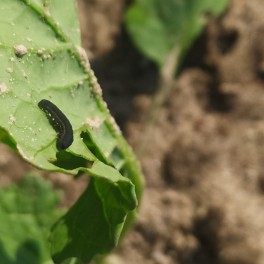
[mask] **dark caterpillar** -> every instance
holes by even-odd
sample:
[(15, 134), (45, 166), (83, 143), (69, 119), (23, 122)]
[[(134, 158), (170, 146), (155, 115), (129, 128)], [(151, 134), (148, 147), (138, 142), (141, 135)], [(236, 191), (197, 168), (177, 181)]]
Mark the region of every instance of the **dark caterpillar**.
[(44, 111), (50, 123), (58, 134), (57, 142), (56, 145), (58, 149), (59, 150), (63, 150), (67, 148), (72, 144), (73, 140), (73, 132), (72, 127), (68, 119), (67, 118), (58, 107), (51, 102), (47, 100), (43, 99), (38, 104), (39, 108), (43, 111)]

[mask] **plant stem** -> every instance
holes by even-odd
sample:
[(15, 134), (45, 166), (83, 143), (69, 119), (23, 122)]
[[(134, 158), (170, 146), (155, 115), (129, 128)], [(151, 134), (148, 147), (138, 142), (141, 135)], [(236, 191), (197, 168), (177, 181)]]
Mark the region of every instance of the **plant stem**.
[(179, 63), (179, 49), (175, 47), (172, 51), (168, 56), (163, 66), (160, 71), (160, 78), (159, 87), (157, 92), (154, 96), (152, 103), (150, 107), (143, 123), (142, 135), (138, 144), (135, 151), (140, 160), (145, 156), (146, 146), (151, 143), (150, 141), (152, 137), (150, 136), (153, 132), (153, 128), (157, 120), (158, 114), (159, 111), (164, 104), (171, 93), (174, 86), (173, 83), (175, 76)]

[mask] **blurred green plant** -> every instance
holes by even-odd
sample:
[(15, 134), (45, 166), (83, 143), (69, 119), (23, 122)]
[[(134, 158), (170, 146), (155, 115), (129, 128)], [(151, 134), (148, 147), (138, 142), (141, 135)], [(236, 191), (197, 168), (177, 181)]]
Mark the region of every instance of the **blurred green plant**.
[(158, 115), (159, 110), (170, 95), (174, 86), (173, 82), (183, 59), (186, 53), (194, 41), (199, 35), (206, 24), (207, 20), (208, 14), (219, 15), (224, 11), (228, 4), (228, 0), (170, 0), (163, 1), (159, 0), (135, 0), (128, 9), (125, 16), (125, 23), (132, 40), (141, 52), (147, 57), (154, 61), (159, 68), (160, 80), (159, 88), (153, 99), (152, 103), (146, 116), (138, 146), (136, 150), (139, 157), (142, 158), (147, 145), (151, 144), (151, 135), (153, 130), (153, 126)]
[(132, 39), (138, 48), (148, 57), (153, 60), (162, 68), (175, 48), (177, 51), (177, 55), (176, 60), (181, 58), (186, 52), (206, 24), (206, 17), (208, 13), (219, 15), (225, 10), (228, 0), (218, 0), (214, 1), (208, 0), (168, 0), (164, 1), (158, 0), (135, 0), (126, 13), (125, 22)]
[(57, 208), (61, 195), (58, 191), (54, 191), (50, 182), (41, 178), (39, 175), (27, 174), (17, 185), (13, 184), (5, 188), (0, 189), (0, 214), (1, 218), (0, 225), (0, 263), (7, 264), (20, 264), (25, 263), (29, 264), (46, 263), (52, 263), (50, 255), (48, 239), (50, 234), (50, 230), (55, 221), (66, 211), (66, 210)]

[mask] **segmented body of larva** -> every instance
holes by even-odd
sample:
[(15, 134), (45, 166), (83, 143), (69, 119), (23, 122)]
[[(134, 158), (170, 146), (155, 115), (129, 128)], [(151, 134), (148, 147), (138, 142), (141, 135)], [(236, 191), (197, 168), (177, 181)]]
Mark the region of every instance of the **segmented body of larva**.
[(43, 111), (44, 111), (50, 122), (53, 127), (58, 134), (57, 143), (57, 147), (59, 150), (63, 150), (67, 148), (72, 144), (73, 140), (73, 130), (71, 124), (67, 118), (58, 107), (48, 100), (44, 99), (38, 103), (39, 108)]

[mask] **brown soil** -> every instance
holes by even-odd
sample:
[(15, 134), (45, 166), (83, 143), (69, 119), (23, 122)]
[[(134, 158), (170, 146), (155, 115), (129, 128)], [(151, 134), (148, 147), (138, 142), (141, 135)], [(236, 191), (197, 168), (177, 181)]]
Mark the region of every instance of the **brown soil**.
[[(209, 263), (230, 264), (264, 264), (264, 165), (264, 68), (263, 64), (264, 54), (264, 27), (263, 4), (261, 0), (234, 0), (225, 14), (217, 20), (212, 19), (202, 35), (195, 43), (187, 56), (180, 74), (174, 84), (175, 88), (163, 107), (159, 112), (141, 160), (146, 182), (146, 187), (138, 221), (133, 231), (127, 236), (118, 249), (110, 258), (113, 263), (141, 264), (205, 264)], [(157, 86), (157, 71), (149, 61), (137, 53), (120, 25), (120, 34), (116, 39), (115, 46), (103, 57), (95, 57), (94, 68), (105, 91), (105, 96), (110, 108), (121, 124), (129, 141), (137, 150), (144, 128), (144, 116), (147, 112)], [(97, 31), (109, 29), (106, 25), (98, 24)], [(100, 43), (98, 50), (103, 49)]]
[[(187, 55), (170, 97), (159, 112), (152, 130), (150, 143), (146, 145), (141, 161), (146, 181), (146, 187), (138, 221), (133, 229), (120, 246), (109, 258), (110, 263), (146, 264), (264, 264), (264, 93), (264, 21), (262, 0), (233, 0), (225, 14), (217, 20), (211, 19), (208, 26)], [(129, 1), (123, 0), (80, 0), (83, 43), (92, 61), (92, 66), (104, 91), (104, 96), (111, 110), (132, 146), (137, 149), (144, 127), (144, 117), (147, 113), (158, 83), (158, 72), (154, 64), (137, 52), (128, 37), (122, 23), (124, 11)], [(25, 164), (17, 157), (1, 146), (0, 170), (2, 184), (8, 184), (10, 178), (16, 180), (23, 170), (30, 170), (29, 165)], [(83, 182), (74, 183), (68, 176), (55, 174), (46, 176), (52, 178), (55, 185), (65, 190), (64, 204), (71, 204), (82, 190)]]

